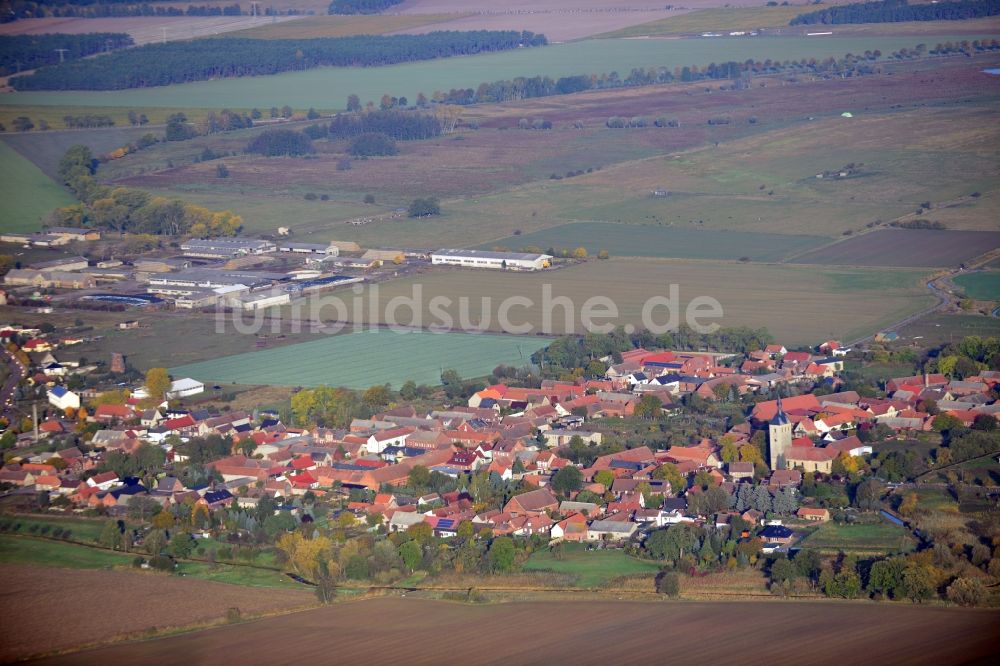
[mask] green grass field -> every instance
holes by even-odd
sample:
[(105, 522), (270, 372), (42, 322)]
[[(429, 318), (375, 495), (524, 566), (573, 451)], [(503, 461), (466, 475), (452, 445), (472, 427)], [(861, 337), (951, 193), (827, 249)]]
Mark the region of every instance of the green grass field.
[(48, 526), (52, 529), (61, 528), (72, 532), (70, 539), (74, 541), (91, 542), (96, 543), (103, 528), (103, 522), (99, 520), (89, 520), (57, 517), (35, 516), (29, 517), (19, 516), (0, 515), (0, 522), (9, 526), (19, 522), (22, 526), (18, 533), (27, 534), (31, 525), (38, 525), (39, 527)]
[(1, 534), (0, 539), (0, 563), (23, 564), (75, 568), (96, 569), (130, 565), (134, 556), (66, 543)]
[(632, 225), (592, 222), (581, 222), (554, 227), (542, 231), (510, 237), (484, 245), (483, 250), (499, 245), (516, 250), (529, 246), (573, 249), (578, 246), (584, 246), (591, 255), (603, 249), (616, 256), (635, 256), (700, 259), (722, 259), (735, 260), (745, 256), (757, 261), (771, 261), (780, 260), (791, 253), (828, 243), (828, 237), (731, 231), (705, 231), (648, 225)]
[(1000, 272), (996, 271), (980, 272), (964, 274), (952, 279), (956, 285), (962, 288), (968, 297), (977, 300), (1000, 300)]
[(900, 334), (910, 340), (919, 338), (921, 345), (933, 345), (948, 342), (956, 342), (967, 336), (993, 337), (1000, 336), (1000, 318), (979, 315), (947, 314), (935, 313), (922, 318), (899, 330)]
[(13, 232), (33, 231), (40, 228), (42, 219), (55, 208), (74, 204), (75, 200), (70, 194), (47, 176), (37, 167), (19, 154), (4, 142), (0, 141), (0, 199), (3, 203), (0, 213), (0, 229)]
[[(0, 564), (17, 564), (84, 569), (100, 569), (131, 566), (136, 554), (126, 554), (49, 540), (0, 534)], [(232, 565), (185, 561), (179, 564), (176, 574), (210, 581), (258, 587), (292, 589), (302, 589), (302, 586), (277, 571)]]
[[(653, 296), (668, 297), (670, 284), (678, 286), (679, 320), (683, 322), (687, 305), (696, 297), (705, 296), (717, 299), (724, 310), (721, 319), (702, 319), (702, 324), (765, 327), (786, 345), (813, 344), (826, 339), (851, 340), (869, 335), (934, 302), (923, 284), (924, 274), (919, 271), (823, 268), (731, 262), (612, 257), (606, 261), (591, 259), (585, 263), (543, 273), (521, 274), (469, 269), (444, 269), (379, 285), (380, 313), (392, 297), (411, 297), (419, 284), (425, 305), (424, 325), (440, 319), (429, 310), (428, 301), (435, 296), (451, 297), (453, 305), (444, 309), (457, 322), (459, 297), (469, 298), (468, 320), (496, 331), (500, 303), (513, 294), (533, 300), (533, 308), (513, 307), (508, 314), (512, 326), (529, 325), (531, 331), (558, 334), (571, 330), (582, 334), (581, 315), (584, 303), (592, 296), (609, 297), (617, 309), (617, 317), (597, 317), (595, 322), (641, 325), (643, 305)], [(545, 284), (551, 288), (551, 298), (568, 296), (575, 311), (571, 329), (566, 328), (565, 307), (545, 307)], [(656, 325), (667, 324), (667, 307), (657, 307), (651, 314)], [(545, 327), (545, 310), (551, 312), (549, 327)], [(373, 317), (366, 307), (362, 319)]]
[(645, 562), (629, 556), (619, 550), (587, 551), (584, 545), (568, 543), (564, 547), (562, 559), (557, 559), (549, 550), (541, 550), (534, 552), (523, 566), (524, 571), (550, 571), (561, 574), (568, 574), (576, 576), (575, 586), (586, 588), (600, 587), (616, 577), (637, 574), (655, 574), (661, 567), (653, 562)]
[(914, 543), (912, 537), (906, 529), (886, 522), (868, 525), (853, 524), (842, 524), (828, 522), (797, 544), (804, 548), (813, 548), (825, 551), (847, 551), (871, 553), (880, 553), (912, 550)]
[(401, 333), (367, 330), (356, 333), (333, 336), (305, 343), (225, 357), (173, 368), (170, 372), (175, 376), (188, 376), (204, 381), (247, 384), (270, 384), (282, 386), (312, 386), (325, 385), (361, 389), (377, 384), (390, 383), (397, 388), (410, 378), (419, 384), (438, 385), (442, 370), (455, 369), (464, 378), (486, 376), (499, 364), (520, 366), (530, 363), (530, 355), (546, 344), (547, 339), (491, 335), (439, 334), (416, 332)]
[(703, 65), (730, 60), (822, 58), (879, 49), (886, 53), (916, 46), (918, 41), (934, 43), (991, 36), (955, 36), (944, 33), (918, 37), (902, 36), (827, 37), (820, 41), (804, 37), (721, 38), (710, 40), (590, 40), (547, 47), (392, 66), (367, 68), (324, 68), (265, 77), (251, 77), (209, 81), (165, 87), (118, 91), (44, 92), (13, 93), (4, 96), (4, 105), (40, 105), (149, 107), (246, 108), (288, 104), (296, 108), (343, 108), (349, 94), (358, 94), (363, 101), (378, 100), (384, 93), (414, 99), (419, 91), (426, 94), (458, 87), (475, 87), (484, 82), (523, 76), (546, 75), (553, 77), (616, 71), (623, 73), (635, 67)]

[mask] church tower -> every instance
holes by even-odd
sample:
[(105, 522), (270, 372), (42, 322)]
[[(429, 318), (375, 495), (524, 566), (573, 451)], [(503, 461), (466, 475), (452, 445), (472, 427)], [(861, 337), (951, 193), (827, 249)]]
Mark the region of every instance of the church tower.
[(777, 400), (777, 409), (775, 415), (770, 421), (768, 427), (769, 459), (771, 470), (785, 469), (786, 452), (791, 448), (792, 434), (792, 426), (787, 416), (783, 410), (780, 394)]

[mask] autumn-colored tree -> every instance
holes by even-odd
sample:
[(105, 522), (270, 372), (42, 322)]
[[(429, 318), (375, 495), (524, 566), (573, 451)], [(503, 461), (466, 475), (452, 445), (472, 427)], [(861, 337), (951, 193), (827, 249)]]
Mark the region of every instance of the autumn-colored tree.
[(614, 473), (609, 470), (601, 470), (595, 474), (594, 481), (603, 485), (605, 490), (609, 490), (613, 484), (615, 477)]
[(758, 447), (751, 443), (747, 443), (739, 448), (739, 457), (742, 462), (750, 462), (756, 464), (763, 463), (763, 461), (760, 450)]
[(433, 536), (433, 530), (429, 524), (425, 522), (421, 522), (410, 526), (406, 531), (407, 535), (413, 540), (422, 544), (428, 542)]
[(916, 492), (912, 492), (905, 494), (898, 508), (898, 512), (902, 515), (907, 516), (911, 515), (917, 508), (919, 498)]
[(169, 511), (164, 510), (155, 515), (152, 520), (152, 524), (154, 528), (163, 529), (169, 529), (173, 527), (175, 523), (175, 519), (172, 513)]
[(172, 383), (166, 368), (151, 368), (146, 372), (144, 385), (150, 400), (157, 404), (163, 401), (171, 387)]
[(674, 494), (678, 493), (687, 488), (686, 477), (682, 475), (676, 465), (672, 463), (666, 463), (657, 468), (653, 473), (653, 478), (668, 481)]
[(68, 463), (62, 458), (57, 456), (53, 456), (46, 461), (46, 464), (48, 464), (60, 471), (64, 470), (68, 467)]
[(282, 535), (278, 540), (276, 545), (286, 556), (293, 569), (300, 575), (307, 578), (314, 578), (319, 570), (321, 562), (325, 562), (329, 557), (332, 546), (331, 540), (324, 536), (317, 536), (311, 539), (304, 538), (299, 532), (289, 532)]

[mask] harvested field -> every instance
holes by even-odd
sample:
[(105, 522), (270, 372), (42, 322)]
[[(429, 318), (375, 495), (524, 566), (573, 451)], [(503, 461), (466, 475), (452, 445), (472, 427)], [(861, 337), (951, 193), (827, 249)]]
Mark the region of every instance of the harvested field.
[[(758, 31), (764, 34), (803, 35), (820, 29), (813, 25), (789, 26), (790, 20), (800, 14), (812, 11), (809, 7), (799, 5), (765, 7), (729, 7), (694, 11), (602, 34), (596, 37), (619, 38), (660, 37), (683, 35), (698, 35), (705, 32)], [(841, 34), (907, 34), (918, 35), (930, 32), (993, 31), (1000, 29), (1000, 21), (994, 16), (985, 19), (867, 24), (840, 24), (823, 28)]]
[[(0, 661), (8, 662), (30, 656), (114, 640), (126, 636), (137, 637), (150, 630), (165, 629), (224, 621), (229, 608), (239, 608), (243, 617), (313, 606), (314, 596), (306, 591), (269, 590), (265, 595), (251, 588), (188, 579), (161, 574), (126, 571), (65, 569), (19, 565), (3, 565), (4, 591), (0, 598), (0, 611), (4, 618), (4, 629), (0, 638)], [(99, 611), (92, 603), (95, 593), (100, 595)], [(92, 612), (83, 611), (84, 606), (90, 607)]]
[(805, 264), (905, 267), (957, 267), (962, 263), (1000, 246), (1000, 232), (886, 229), (853, 237), (847, 240), (796, 256), (793, 262)]
[(722, 38), (711, 40), (590, 40), (553, 46), (380, 67), (328, 67), (261, 77), (232, 78), (161, 87), (115, 91), (57, 91), (10, 93), (2, 98), (6, 105), (37, 105), (214, 108), (246, 108), (288, 104), (299, 109), (313, 108), (342, 109), (349, 94), (358, 94), (363, 102), (379, 100), (384, 93), (415, 99), (420, 91), (430, 96), (434, 91), (477, 87), (480, 83), (522, 76), (547, 75), (553, 77), (616, 71), (625, 73), (636, 67), (662, 66), (669, 68), (729, 61), (836, 57), (878, 49), (885, 53), (915, 47), (918, 40), (933, 43), (965, 39), (990, 38), (990, 34), (957, 36), (945, 33), (918, 38), (885, 36), (828, 37), (820, 41), (805, 37)]
[(968, 297), (977, 300), (1000, 300), (1000, 272), (994, 271), (983, 271), (961, 275), (953, 279), (954, 283), (962, 289)]
[(423, 31), (432, 31), (444, 28), (434, 25), (455, 18), (449, 15), (364, 15), (342, 16), (313, 16), (272, 24), (263, 25), (226, 34), (227, 37), (262, 39), (306, 39), (384, 34), (397, 31), (419, 32), (416, 28), (427, 26)]
[[(136, 663), (275, 663), (285, 660), (293, 644), (297, 660), (327, 662), (335, 653), (337, 662), (376, 664), (546, 664), (559, 662), (641, 664), (665, 659), (729, 663), (733, 658), (733, 644), (754, 644), (760, 659), (773, 664), (798, 664), (807, 653), (811, 663), (833, 664), (862, 655), (873, 663), (932, 664), (987, 661), (995, 652), (995, 627), (1000, 619), (1000, 612), (894, 604), (818, 602), (684, 602), (544, 601), (478, 606), (408, 598), (385, 598), (337, 605), (304, 613), (176, 637), (112, 647), (44, 660), (51, 664)], [(462, 635), (475, 627), (501, 627), (505, 630), (479, 632), (474, 649), (457, 651), (452, 642), (437, 637)], [(727, 640), (705, 640), (705, 634), (726, 626)], [(779, 626), (782, 640), (760, 640)], [(555, 625), (542, 619), (567, 618)], [(850, 636), (849, 640), (829, 640), (831, 636)], [(416, 641), (415, 636), (435, 637)]]
[(261, 25), (292, 20), (298, 17), (280, 16), (270, 17), (232, 16), (201, 17), (195, 16), (173, 17), (152, 16), (148, 17), (119, 17), (95, 18), (51, 17), (19, 20), (14, 22), (0, 24), (0, 35), (60, 33), (78, 34), (97, 32), (122, 32), (130, 34), (137, 45), (154, 42), (182, 40), (212, 36), (227, 32), (246, 29)]
[(571, 250), (579, 245), (585, 247), (592, 256), (603, 249), (615, 256), (634, 256), (703, 259), (722, 259), (735, 260), (745, 256), (754, 261), (777, 261), (792, 253), (827, 243), (829, 239), (819, 236), (743, 232), (735, 231), (703, 231), (646, 225), (635, 225), (581, 222), (554, 227), (543, 231), (513, 236), (484, 245), (483, 249), (501, 246), (517, 251), (529, 246), (543, 248), (563, 248)]
[[(203, 381), (284, 386), (313, 386), (324, 385), (361, 389), (388, 382), (397, 388), (407, 380), (429, 385), (439, 385), (442, 370), (454, 369), (464, 378), (486, 376), (500, 363), (519, 367), (529, 363), (531, 354), (547, 344), (546, 338), (524, 338), (509, 336), (429, 333), (421, 331), (402, 333), (369, 330), (351, 334), (331, 336), (310, 342), (216, 359), (170, 369), (176, 376), (189, 376)], [(344, 296), (344, 304), (350, 304), (351, 298)]]
[[(468, 269), (438, 269), (427, 274), (380, 284), (377, 298), (380, 305), (373, 314), (366, 304), (362, 318), (383, 321), (386, 302), (397, 296), (412, 298), (418, 288), (423, 302), (422, 321), (425, 326), (439, 323), (444, 317), (429, 310), (429, 300), (437, 295), (453, 299), (442, 309), (456, 325), (460, 320), (460, 297), (469, 299), (465, 320), (489, 330), (503, 330), (498, 322), (499, 306), (513, 294), (531, 299), (532, 306), (516, 305), (508, 311), (509, 331), (559, 333), (569, 330), (582, 333), (581, 310), (588, 298), (599, 295), (612, 299), (618, 316), (597, 315), (593, 322), (641, 325), (643, 305), (653, 296), (668, 297), (670, 284), (678, 287), (678, 317), (683, 321), (685, 308), (694, 297), (705, 296), (717, 299), (723, 308), (723, 317), (702, 321), (727, 326), (767, 327), (773, 335), (791, 345), (815, 344), (815, 340), (833, 338), (851, 340), (869, 335), (933, 303), (923, 283), (925, 275), (918, 271), (826, 268), (729, 262), (612, 258), (606, 261), (594, 260), (557, 270), (528, 274)], [(566, 309), (552, 301), (562, 295), (572, 300), (571, 326), (567, 328)], [(667, 324), (667, 308), (664, 304), (651, 312), (656, 326)]]
[(740, 31), (751, 31), (766, 28), (782, 28), (782, 33), (789, 31), (789, 21), (796, 16), (809, 10), (801, 6), (751, 7), (731, 7), (699, 10), (669, 17), (605, 33), (597, 36), (604, 38), (660, 37), (669, 35), (698, 34), (705, 32)]

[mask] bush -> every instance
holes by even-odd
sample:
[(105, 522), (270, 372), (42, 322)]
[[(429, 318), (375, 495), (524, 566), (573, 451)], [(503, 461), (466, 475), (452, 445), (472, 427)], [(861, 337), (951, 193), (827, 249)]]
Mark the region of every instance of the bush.
[(364, 197), (364, 203), (369, 204), (373, 204), (377, 201), (376, 200), (375, 196), (372, 194), (366, 194)]
[(346, 158), (339, 160), (336, 167), (338, 171), (346, 171), (352, 169), (352, 163), (350, 159)]
[(175, 566), (174, 560), (168, 556), (162, 555), (154, 556), (148, 561), (151, 568), (161, 571), (168, 571), (172, 572), (174, 570)]
[(380, 156), (388, 156), (398, 154), (398, 149), (395, 142), (387, 135), (383, 133), (372, 132), (363, 134), (352, 140), (349, 146), (348, 151), (351, 155), (363, 157)]
[(679, 575), (673, 571), (661, 570), (657, 575), (655, 580), (656, 586), (656, 591), (660, 594), (670, 597), (679, 597), (680, 589)]
[(227, 622), (232, 623), (238, 623), (241, 619), (241, 610), (237, 607), (230, 607), (227, 611)]
[(440, 214), (440, 207), (437, 199), (432, 197), (426, 198), (418, 198), (413, 200), (408, 208), (408, 213), (409, 217), (424, 217), (438, 215)]
[(975, 606), (981, 604), (985, 597), (986, 591), (981, 581), (977, 579), (963, 578), (958, 578), (947, 588), (946, 592), (948, 600), (956, 604), (963, 606)]

